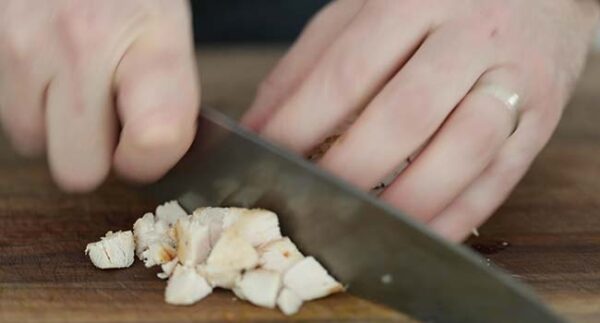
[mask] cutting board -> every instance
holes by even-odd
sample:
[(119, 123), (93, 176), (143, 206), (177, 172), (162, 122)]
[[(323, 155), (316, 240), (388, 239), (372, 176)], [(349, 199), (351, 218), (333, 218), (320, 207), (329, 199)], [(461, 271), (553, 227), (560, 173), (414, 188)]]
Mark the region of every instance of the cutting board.
[[(126, 185), (112, 178), (95, 193), (84, 195), (68, 195), (57, 190), (51, 180), (43, 160), (30, 161), (18, 158), (10, 149), (5, 140), (0, 139), (0, 322), (45, 321), (129, 322), (148, 321), (278, 321), (285, 318), (277, 312), (260, 308), (238, 301), (228, 292), (218, 292), (198, 304), (188, 307), (169, 306), (163, 303), (164, 282), (156, 278), (156, 270), (147, 270), (138, 262), (130, 269), (105, 271), (94, 269), (82, 252), (87, 242), (96, 240), (108, 230), (129, 229), (136, 218), (153, 209), (155, 202), (146, 200)], [(559, 313), (577, 322), (600, 322), (600, 126), (600, 56), (593, 58), (556, 135), (509, 199), (489, 223), (480, 229), (480, 236), (472, 238), (466, 243), (488, 259), (491, 265), (497, 265), (531, 286)], [(271, 48), (203, 49), (200, 59), (206, 103), (215, 106), (244, 107), (250, 99), (257, 81), (283, 51)], [(306, 305), (294, 319), (329, 321), (386, 321), (409, 322), (406, 316), (348, 294), (341, 294)]]

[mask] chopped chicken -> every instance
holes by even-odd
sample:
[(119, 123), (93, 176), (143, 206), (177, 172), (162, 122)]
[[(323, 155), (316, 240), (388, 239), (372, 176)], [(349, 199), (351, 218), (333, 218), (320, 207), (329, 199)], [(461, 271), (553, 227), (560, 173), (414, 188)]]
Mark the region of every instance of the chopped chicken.
[(243, 300), (247, 300), (255, 305), (269, 308), (273, 308), (275, 307), (278, 294), (281, 287), (281, 276), (278, 272), (264, 269), (254, 269), (244, 273), (239, 281), (237, 281), (233, 290), (235, 294)]
[(131, 265), (136, 254), (148, 268), (160, 264), (162, 271), (156, 275), (162, 279), (168, 279), (165, 294), (165, 301), (170, 304), (189, 305), (199, 301), (211, 293), (213, 288), (219, 287), (232, 290), (238, 297), (258, 306), (270, 308), (278, 307), (286, 315), (296, 314), (304, 302), (345, 290), (313, 257), (305, 257), (288, 237), (282, 237), (276, 213), (261, 209), (208, 207), (198, 209), (190, 216), (175, 200), (159, 206), (154, 213), (146, 213), (134, 223), (133, 231), (108, 233), (100, 241), (88, 244), (86, 251), (93, 263), (100, 268), (123, 268)]
[(156, 208), (156, 217), (151, 213), (147, 213), (141, 218), (134, 223), (134, 235), (136, 243), (136, 253), (139, 259), (144, 261), (146, 267), (151, 267), (157, 265), (161, 265), (169, 261), (173, 258), (176, 243), (169, 235), (169, 231), (176, 221), (187, 216), (186, 212), (182, 209), (176, 201), (170, 201)]
[(177, 251), (170, 245), (166, 243), (162, 242), (152, 242), (144, 252), (142, 252), (141, 259), (144, 262), (145, 266), (149, 268), (157, 265), (161, 265), (167, 263), (171, 261), (176, 257)]
[(182, 218), (187, 217), (187, 212), (181, 207), (177, 201), (171, 201), (161, 205), (157, 207), (155, 213), (157, 222), (161, 221), (169, 225), (169, 226), (173, 226), (177, 221)]
[(180, 263), (190, 266), (195, 266), (205, 261), (210, 252), (210, 241), (209, 226), (201, 223), (196, 219), (192, 217), (180, 218), (175, 225), (175, 232), (177, 247), (177, 253)]
[(213, 267), (216, 270), (224, 270), (222, 271), (237, 270), (239, 271), (254, 268), (258, 263), (258, 254), (251, 244), (234, 231), (227, 230), (223, 233), (211, 252), (206, 262), (207, 266)]
[(337, 282), (334, 278), (330, 276), (320, 263), (319, 263), (312, 257), (306, 257), (297, 263), (288, 270), (283, 278), (284, 286), (288, 288), (299, 296), (304, 301), (314, 300), (344, 290), (343, 286)]
[(282, 238), (279, 226), (277, 215), (273, 212), (261, 209), (248, 209), (230, 226), (229, 230), (235, 230), (254, 247), (264, 245), (271, 241)]
[(200, 275), (194, 268), (185, 266), (177, 265), (172, 275), (168, 281), (165, 293), (165, 301), (170, 304), (179, 305), (191, 305), (207, 296), (212, 292), (212, 288), (208, 283), (205, 278)]
[(218, 287), (227, 289), (231, 289), (234, 287), (235, 283), (241, 276), (241, 270), (237, 269), (224, 269), (217, 266), (212, 266), (204, 264), (197, 266), (198, 272), (207, 279), (210, 284), (214, 287)]
[(206, 207), (197, 209), (193, 214), (193, 218), (197, 219), (201, 223), (209, 227), (210, 235), (210, 241), (211, 247), (215, 245), (223, 231), (232, 225), (238, 219), (245, 209), (237, 208)]
[(287, 288), (283, 288), (280, 292), (277, 301), (277, 305), (284, 314), (289, 316), (294, 314), (298, 312), (301, 307), (303, 303), (302, 299), (294, 292)]
[(119, 231), (114, 233), (110, 230), (100, 241), (88, 244), (86, 248), (85, 253), (89, 255), (90, 259), (95, 266), (102, 269), (119, 268), (125, 268), (131, 266), (134, 260), (134, 254), (135, 246), (132, 231)]
[(284, 238), (272, 241), (263, 246), (258, 248), (259, 256), (259, 266), (262, 268), (272, 270), (283, 273), (300, 260), (304, 258), (302, 254), (288, 237), (284, 237)]
[(175, 258), (169, 262), (165, 263), (161, 265), (162, 272), (157, 274), (157, 276), (161, 279), (165, 279), (169, 278), (172, 274), (178, 263), (178, 259), (177, 257)]

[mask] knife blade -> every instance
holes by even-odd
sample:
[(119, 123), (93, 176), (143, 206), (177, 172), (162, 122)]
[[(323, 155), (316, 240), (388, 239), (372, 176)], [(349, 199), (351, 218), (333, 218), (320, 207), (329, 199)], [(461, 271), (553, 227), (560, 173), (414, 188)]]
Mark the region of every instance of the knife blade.
[(149, 192), (161, 201), (176, 199), (190, 212), (201, 206), (226, 206), (259, 207), (272, 210), (279, 215), (283, 232), (299, 245), (301, 250), (316, 257), (341, 281), (346, 284), (352, 294), (389, 306), (423, 321), (446, 322), (561, 322), (563, 321), (537, 299), (533, 292), (498, 269), (491, 268), (485, 260), (463, 246), (451, 244), (430, 232), (426, 227), (376, 198), (345, 183), (305, 160), (271, 144), (239, 126), (219, 111), (204, 106), (199, 120), (197, 137), (185, 157), (160, 181), (148, 187)]

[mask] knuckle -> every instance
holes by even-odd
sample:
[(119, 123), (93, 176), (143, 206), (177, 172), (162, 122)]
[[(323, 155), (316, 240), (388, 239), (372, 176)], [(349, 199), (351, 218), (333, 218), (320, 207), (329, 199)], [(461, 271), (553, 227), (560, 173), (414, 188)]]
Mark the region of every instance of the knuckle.
[(37, 49), (39, 42), (38, 36), (34, 33), (29, 32), (26, 28), (15, 28), (7, 27), (0, 35), (0, 48), (2, 52), (10, 62), (18, 64), (23, 63), (30, 62), (38, 51)]
[(106, 39), (110, 28), (110, 24), (104, 14), (96, 13), (93, 5), (87, 1), (76, 1), (71, 6), (67, 6), (57, 13), (55, 26), (59, 43), (70, 53), (77, 55), (96, 50), (98, 45), (103, 43)]

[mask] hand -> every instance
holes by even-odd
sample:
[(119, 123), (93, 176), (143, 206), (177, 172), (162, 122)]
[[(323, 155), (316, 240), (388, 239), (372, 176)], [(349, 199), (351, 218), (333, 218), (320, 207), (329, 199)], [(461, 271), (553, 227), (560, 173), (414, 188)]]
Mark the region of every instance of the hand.
[[(425, 146), (412, 163), (401, 172), (380, 197), (428, 225), (446, 238), (457, 241), (464, 238), (497, 208), (524, 174), (555, 128), (577, 77), (580, 73), (598, 14), (598, 4), (592, 0), (529, 0), (461, 0), (445, 1), (423, 0), (343, 0), (332, 3), (315, 17), (296, 43), (260, 87), (255, 102), (243, 119), (243, 123), (266, 137), (299, 153), (306, 154), (358, 115), (352, 124), (318, 162), (321, 166), (363, 189), (370, 190), (421, 147)], [(504, 99), (515, 93), (519, 98), (518, 116)], [(490, 85), (510, 95), (499, 98), (482, 89)]]
[(36, 155), (46, 150), (53, 176), (63, 188), (73, 191), (93, 190), (107, 175), (112, 166), (126, 178), (141, 181), (151, 181), (161, 176), (185, 153), (194, 137), (199, 97), (189, 11), (185, 0), (44, 0), (0, 0), (0, 115), (3, 126), (17, 149), (27, 155)]

